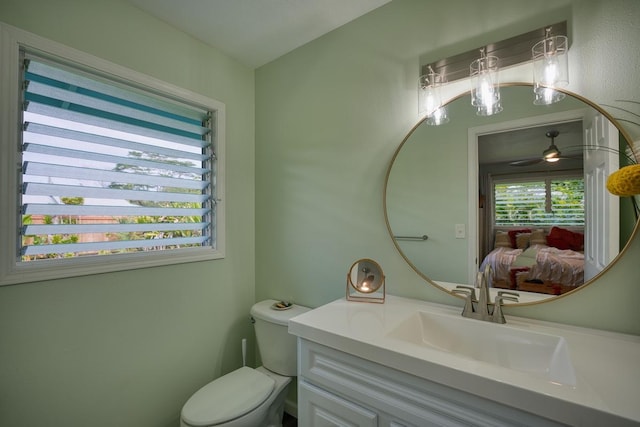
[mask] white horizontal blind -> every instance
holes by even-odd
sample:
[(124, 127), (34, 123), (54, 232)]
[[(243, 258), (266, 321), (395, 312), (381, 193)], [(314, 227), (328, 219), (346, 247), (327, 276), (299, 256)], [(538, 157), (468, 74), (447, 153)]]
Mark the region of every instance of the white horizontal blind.
[(148, 251), (159, 251), (202, 246), (215, 247), (215, 158), (212, 141), (213, 112), (169, 99), (31, 55), (25, 54), (23, 76), (23, 113), (21, 191), (20, 259), (24, 262), (42, 259)]
[(548, 179), (536, 181), (495, 182), (494, 187), (494, 205), (495, 226), (528, 226), (549, 227), (554, 225), (561, 226), (584, 226), (584, 185), (582, 177), (573, 179)]

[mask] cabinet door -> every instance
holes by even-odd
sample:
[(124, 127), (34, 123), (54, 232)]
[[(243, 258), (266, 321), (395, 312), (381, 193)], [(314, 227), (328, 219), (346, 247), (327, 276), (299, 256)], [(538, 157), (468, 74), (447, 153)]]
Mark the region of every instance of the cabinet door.
[(376, 427), (378, 423), (378, 418), (377, 414), (369, 410), (301, 380), (299, 384), (298, 394), (299, 408), (299, 419), (308, 420), (308, 424), (304, 427)]

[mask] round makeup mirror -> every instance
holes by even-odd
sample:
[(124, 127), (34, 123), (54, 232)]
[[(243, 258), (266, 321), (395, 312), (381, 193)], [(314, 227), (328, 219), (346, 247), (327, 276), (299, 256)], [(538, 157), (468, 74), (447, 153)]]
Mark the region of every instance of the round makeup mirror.
[(385, 298), (385, 292), (384, 288), (385, 282), (385, 278), (382, 269), (378, 263), (370, 259), (358, 259), (350, 268), (347, 274), (347, 288), (346, 295), (348, 300), (374, 302), (383, 303)]

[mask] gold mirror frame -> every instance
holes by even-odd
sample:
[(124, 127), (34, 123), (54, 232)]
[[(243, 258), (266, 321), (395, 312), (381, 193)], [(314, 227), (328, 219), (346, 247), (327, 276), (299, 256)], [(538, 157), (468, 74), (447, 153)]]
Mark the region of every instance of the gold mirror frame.
[[(406, 255), (400, 247), (397, 240), (394, 236), (389, 219), (387, 203), (387, 189), (392, 168), (397, 157), (405, 144), (413, 134), (417, 128), (426, 123), (426, 117), (416, 123), (404, 138), (396, 150), (390, 162), (385, 175), (385, 181), (383, 191), (383, 208), (386, 227), (390, 237), (396, 249), (408, 265), (423, 279), (431, 285), (451, 295), (460, 298), (464, 298), (454, 293), (438, 284), (419, 269), (415, 265)], [(640, 219), (637, 219), (630, 235), (625, 244), (612, 261), (592, 278), (583, 284), (568, 292), (545, 299), (529, 302), (511, 303), (508, 305), (519, 306), (533, 305), (555, 300), (575, 293), (600, 279), (627, 251), (632, 241), (636, 236), (640, 227)], [(614, 117), (598, 105), (591, 101), (579, 95), (569, 91), (561, 89), (556, 89), (559, 91), (574, 98), (597, 111), (613, 124), (629, 147), (632, 140), (629, 134)], [(507, 83), (501, 84), (501, 88), (513, 86), (525, 86), (532, 87), (531, 83), (521, 82)], [(450, 99), (444, 104), (445, 106), (469, 94), (468, 90)], [(455, 125), (455, 116), (447, 126)]]

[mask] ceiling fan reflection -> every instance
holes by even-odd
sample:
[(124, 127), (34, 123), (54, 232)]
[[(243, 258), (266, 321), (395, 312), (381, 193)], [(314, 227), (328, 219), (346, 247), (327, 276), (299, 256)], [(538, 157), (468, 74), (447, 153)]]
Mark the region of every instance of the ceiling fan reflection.
[(548, 148), (543, 151), (542, 156), (538, 158), (534, 158), (526, 159), (510, 162), (509, 165), (514, 166), (528, 166), (537, 164), (542, 162), (553, 163), (557, 162), (562, 159), (574, 158), (570, 156), (562, 156), (561, 152), (555, 144), (554, 140), (560, 133), (556, 130), (550, 130), (545, 133), (546, 137), (550, 138), (551, 142)]

